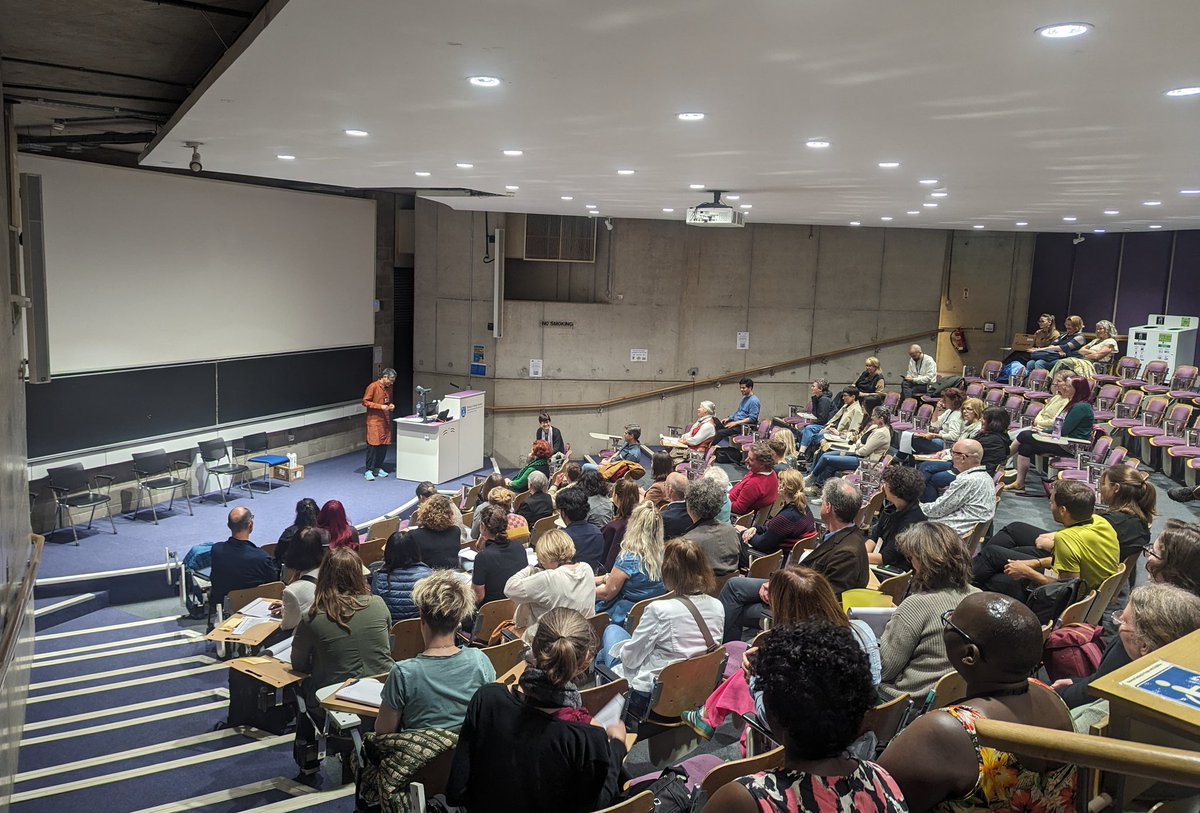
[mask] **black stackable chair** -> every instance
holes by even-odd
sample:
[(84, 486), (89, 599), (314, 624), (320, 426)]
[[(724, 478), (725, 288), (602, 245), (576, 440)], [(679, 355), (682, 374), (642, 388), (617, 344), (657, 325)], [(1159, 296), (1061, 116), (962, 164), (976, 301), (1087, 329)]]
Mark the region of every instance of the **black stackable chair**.
[(183, 491), (189, 514), (194, 516), (190, 502), (191, 492), (188, 476), (190, 465), (187, 461), (171, 460), (163, 448), (152, 451), (132, 454), (133, 463), (132, 469), (137, 481), (137, 500), (130, 518), (135, 518), (140, 509), (143, 494), (148, 495), (155, 525), (159, 523), (154, 498), (165, 491), (170, 493), (169, 511), (172, 507), (177, 492)]
[[(77, 528), (71, 513), (73, 509), (90, 509), (90, 516), (86, 527), (90, 529), (97, 509), (101, 506), (105, 507), (114, 536), (117, 533), (111, 512), (109, 489), (114, 479), (112, 476), (100, 474), (89, 477), (82, 464), (76, 463), (48, 469), (49, 488), (54, 495), (56, 506), (54, 530), (71, 526), (75, 545), (79, 544)], [(105, 480), (105, 488), (102, 494), (98, 483)], [(68, 523), (63, 523), (64, 514)]]
[[(227, 498), (237, 478), (242, 477), (243, 485), (251, 470), (248, 466), (236, 462), (231, 455), (228, 447), (223, 437), (199, 442), (200, 454), (205, 466), (205, 476), (201, 490), (201, 498), (207, 493), (207, 487), (210, 477), (229, 476), (230, 480), (227, 488), (220, 490), (223, 505), (227, 505)], [(240, 452), (244, 455), (247, 450), (234, 448), (234, 454)], [(255, 492), (250, 490), (251, 498)]]

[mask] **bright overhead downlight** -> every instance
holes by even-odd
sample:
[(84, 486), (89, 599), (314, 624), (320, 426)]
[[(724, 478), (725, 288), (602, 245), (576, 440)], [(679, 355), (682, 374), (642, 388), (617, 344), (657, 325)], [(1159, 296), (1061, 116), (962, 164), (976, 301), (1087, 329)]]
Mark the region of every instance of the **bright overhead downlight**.
[(931, 197), (940, 198), (948, 197), (949, 193), (945, 191), (937, 191), (929, 193)]
[(827, 148), (831, 145), (829, 141), (821, 139), (810, 139), (805, 142), (805, 145), (810, 148), (817, 149), (822, 149)]
[(506, 185), (505, 188), (508, 191), (517, 191), (521, 188), (517, 185)]
[(571, 201), (574, 199), (573, 196), (560, 196), (560, 199), (564, 201)]
[(414, 175), (418, 177), (427, 177), (431, 176), (431, 172), (427, 171), (414, 171)]
[(1027, 226), (1029, 225), (1027, 221), (1019, 221), (1014, 224), (1018, 227), (1022, 227)]
[(881, 168), (889, 169), (901, 167), (901, 163), (897, 161), (882, 161), (877, 164)]
[(1075, 222), (1078, 218), (1075, 216), (1063, 216), (1062, 219), (1065, 222)]
[(296, 159), (296, 155), (284, 154), (277, 154), (277, 159), (285, 161), (292, 161)]
[(689, 184), (689, 188), (693, 190), (701, 190), (705, 189), (705, 185), (698, 183)]
[(1103, 215), (1113, 216), (1121, 214), (1119, 210), (1111, 209), (1107, 209), (1103, 211)]
[(693, 111), (694, 112), (682, 112), (677, 114), (677, 118), (681, 121), (692, 122), (703, 120), (705, 117), (705, 113)]
[(1162, 202), (1158, 200), (1148, 200), (1143, 202), (1143, 205), (1150, 207), (1161, 206)]
[(751, 204), (741, 204), (739, 208), (744, 209), (750, 209), (754, 206)]
[(975, 229), (984, 229), (986, 225), (982, 224), (976, 224), (972, 227)]
[(1153, 224), (1148, 227), (1153, 230), (1157, 230), (1163, 228), (1162, 225), (1158, 224)]
[(662, 212), (667, 213), (672, 213), (676, 210), (674, 208), (666, 207), (667, 208), (662, 208)]
[(1200, 189), (1181, 189), (1179, 194), (1188, 195), (1200, 195)]
[(1043, 37), (1051, 39), (1061, 39), (1077, 37), (1085, 34), (1093, 29), (1092, 24), (1084, 22), (1068, 22), (1048, 25), (1039, 28), (1035, 31)]
[(890, 216), (882, 216), (880, 219), (881, 221), (888, 222), (892, 221), (894, 218)]
[(921, 211), (917, 210), (910, 210), (906, 212), (906, 214), (911, 215), (919, 215)]
[(1164, 92), (1165, 95), (1169, 97), (1183, 97), (1200, 95), (1200, 86), (1189, 86), (1171, 89)]
[(932, 202), (926, 202), (921, 205), (926, 208), (937, 208), (939, 204)]
[(618, 169), (617, 172), (618, 175), (628, 176), (636, 174), (636, 170), (632, 169), (626, 169)]
[(499, 78), (491, 76), (480, 75), (468, 77), (468, 82), (473, 85), (479, 87), (495, 87), (500, 85), (501, 81)]
[(939, 183), (939, 179), (922, 179), (917, 182), (922, 185), (935, 186)]
[(355, 137), (367, 137), (369, 134), (369, 132), (364, 130), (358, 129), (345, 129), (344, 131), (345, 135)]
[(475, 166), (473, 163), (465, 162), (458, 162), (455, 167), (462, 169), (471, 169)]
[(523, 150), (517, 149), (506, 149), (502, 151), (504, 156), (513, 157), (519, 157), (523, 155)]
[(849, 224), (851, 226), (861, 226), (861, 222), (859, 221), (850, 221)]
[(586, 204), (584, 209), (594, 210), (598, 208), (598, 206), (594, 204)]

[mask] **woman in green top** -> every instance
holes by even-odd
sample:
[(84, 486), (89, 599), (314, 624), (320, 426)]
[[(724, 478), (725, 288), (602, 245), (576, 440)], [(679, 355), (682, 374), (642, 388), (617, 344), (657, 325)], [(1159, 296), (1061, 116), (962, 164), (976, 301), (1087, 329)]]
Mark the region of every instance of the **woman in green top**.
[(293, 639), (292, 664), (297, 671), (309, 674), (303, 684), (307, 714), (299, 714), (296, 753), (300, 758), (302, 773), (315, 773), (321, 766), (315, 759), (316, 749), (303, 746), (317, 742), (313, 723), (320, 724), (323, 714), (316, 697), (316, 690), (354, 678), (363, 678), (388, 672), (392, 665), (389, 640), (390, 612), (381, 598), (370, 594), (359, 555), (348, 547), (329, 549), (320, 568), (313, 602), (307, 612), (302, 615)]
[(528, 486), (528, 477), (534, 471), (540, 471), (548, 477), (550, 476), (549, 465), (549, 460), (553, 453), (550, 443), (540, 439), (534, 441), (529, 458), (529, 461), (515, 477), (508, 482), (513, 491), (520, 492), (525, 491)]
[[(1070, 388), (1069, 400), (1063, 410), (1061, 430), (1057, 432), (1060, 437), (1086, 441), (1093, 435), (1094, 413), (1090, 401), (1091, 387), (1087, 379), (1082, 377), (1072, 377), (1063, 382), (1061, 394), (1065, 396)], [(1064, 455), (1068, 448), (1062, 444), (1038, 440), (1033, 429), (1025, 429), (1017, 435), (1017, 476), (1015, 482), (1006, 487), (1007, 490), (1023, 491), (1032, 457), (1037, 454)]]

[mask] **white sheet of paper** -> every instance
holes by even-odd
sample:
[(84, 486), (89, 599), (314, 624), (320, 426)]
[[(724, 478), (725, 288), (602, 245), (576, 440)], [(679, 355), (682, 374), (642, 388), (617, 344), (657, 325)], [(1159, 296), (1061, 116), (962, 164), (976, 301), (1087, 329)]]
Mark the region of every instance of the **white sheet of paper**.
[(877, 638), (881, 638), (884, 628), (895, 612), (895, 607), (856, 607), (850, 609), (849, 618), (854, 619), (860, 619), (864, 621), (871, 627)]
[(241, 614), (250, 617), (266, 619), (271, 618), (270, 607), (275, 601), (271, 599), (257, 598), (244, 607), (238, 610)]
[(626, 697), (623, 695), (617, 695), (604, 706), (593, 718), (593, 722), (601, 726), (606, 728), (621, 721), (623, 712), (626, 702)]
[(243, 635), (252, 628), (261, 624), (270, 623), (271, 619), (249, 616), (242, 619), (234, 628), (230, 633), (238, 636)]
[(346, 686), (336, 692), (337, 698), (351, 702), (355, 702), (378, 708), (381, 704), (381, 698), (384, 684), (374, 679), (367, 679), (357, 681)]
[(286, 640), (278, 643), (266, 649), (265, 653), (290, 666), (292, 665), (292, 647), (293, 639), (289, 638)]

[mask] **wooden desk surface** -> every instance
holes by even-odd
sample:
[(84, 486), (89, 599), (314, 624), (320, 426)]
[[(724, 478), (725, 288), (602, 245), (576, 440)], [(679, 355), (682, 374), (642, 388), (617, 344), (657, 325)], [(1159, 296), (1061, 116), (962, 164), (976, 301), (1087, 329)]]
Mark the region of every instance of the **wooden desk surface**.
[(231, 632), (246, 616), (236, 612), (206, 636), (207, 640), (252, 646), (260, 645), (280, 628), (280, 621), (276, 619), (263, 619), (263, 622), (250, 627), (243, 635), (235, 635)]
[(1115, 671), (1092, 682), (1089, 686), (1089, 692), (1109, 701), (1111, 710), (1153, 724), (1184, 732), (1194, 737), (1200, 737), (1200, 707), (1188, 706), (1131, 686), (1119, 685), (1123, 681), (1161, 660), (1195, 671), (1200, 671), (1200, 630), (1157, 650)]
[[(379, 708), (355, 702), (338, 699), (336, 691), (320, 702), (321, 707), (331, 711), (355, 714), (363, 717), (376, 718), (379, 714)], [(374, 677), (362, 678), (362, 680), (378, 680), (381, 684), (386, 679), (386, 675), (381, 677)], [(348, 679), (339, 687), (337, 691), (355, 682), (355, 679)]]
[(239, 658), (229, 661), (230, 668), (276, 688), (282, 688), (302, 681), (307, 675), (294, 670), (287, 664), (268, 656)]

